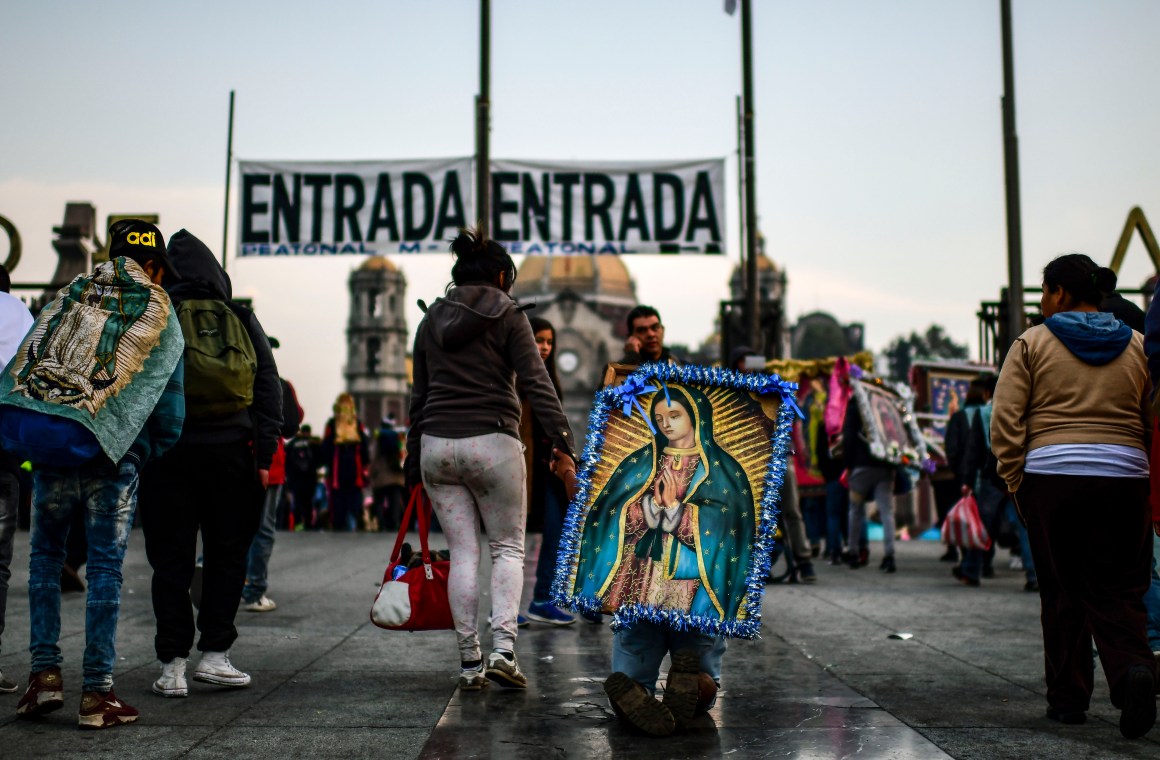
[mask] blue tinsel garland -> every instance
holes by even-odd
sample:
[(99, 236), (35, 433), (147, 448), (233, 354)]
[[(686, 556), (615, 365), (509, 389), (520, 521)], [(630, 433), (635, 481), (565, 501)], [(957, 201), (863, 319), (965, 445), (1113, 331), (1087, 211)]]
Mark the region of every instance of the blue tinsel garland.
[[(798, 386), (775, 375), (742, 373), (717, 367), (681, 366), (651, 362), (643, 365), (620, 386), (608, 387), (597, 392), (590, 417), (583, 455), (577, 478), (578, 491), (569, 506), (563, 528), (557, 561), (557, 572), (553, 587), (553, 601), (559, 605), (586, 612), (601, 612), (602, 603), (598, 598), (573, 595), (574, 573), (579, 561), (580, 544), (595, 468), (603, 450), (605, 430), (610, 412), (617, 410), (629, 415), (634, 407), (640, 409), (638, 397), (647, 393), (660, 392), (668, 382), (742, 390), (760, 394), (778, 393), (782, 399), (771, 444), (771, 457), (765, 476), (760, 519), (746, 581), (747, 590), (744, 620), (725, 620), (692, 615), (678, 610), (635, 604), (622, 606), (613, 614), (613, 629), (618, 630), (644, 620), (681, 631), (692, 630), (715, 636), (754, 639), (759, 637), (761, 603), (770, 566), (780, 500), (789, 454), (793, 417), (800, 414), (795, 397)], [(660, 380), (661, 388), (645, 383), (652, 379)]]

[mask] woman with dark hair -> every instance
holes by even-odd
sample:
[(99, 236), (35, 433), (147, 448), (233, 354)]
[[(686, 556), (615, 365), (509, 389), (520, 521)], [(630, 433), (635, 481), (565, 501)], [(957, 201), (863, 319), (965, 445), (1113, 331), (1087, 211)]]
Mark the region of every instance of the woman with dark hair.
[[(533, 621), (561, 626), (573, 624), (576, 618), (551, 603), (551, 587), (555, 576), (557, 555), (568, 500), (562, 482), (550, 472), (552, 457), (552, 442), (527, 401), (523, 398), (523, 411), (520, 430), (528, 469), (528, 531), (539, 530), (542, 534), (536, 569), (536, 581), (526, 617)], [(536, 317), (528, 317), (536, 345), (557, 395), (562, 401), (562, 393), (555, 366), (555, 329), (549, 321)]]
[(1127, 739), (1143, 736), (1154, 726), (1156, 664), (1146, 640), (1143, 596), (1149, 582), (1151, 550), (1148, 447), (1151, 387), (1141, 336), (1110, 314), (1097, 312), (1099, 303), (1115, 288), (1116, 274), (1078, 253), (1055, 258), (1044, 270), (1041, 307), (1045, 322), (1022, 333), (1007, 354), (994, 396), (990, 437), (998, 471), (1025, 519), (1040, 588), (1049, 719), (1069, 724), (1084, 723), (1093, 688), (1092, 643), (1093, 636), (1110, 688), (1112, 704), (1121, 710), (1120, 731)]
[[(461, 660), (460, 689), (477, 691), (491, 680), (510, 688), (526, 688), (527, 680), (516, 662), (514, 651), (523, 574), (526, 497), (525, 464), (519, 434), (520, 396), (524, 396), (553, 447), (555, 471), (574, 489), (573, 437), (529, 323), (508, 293), (517, 275), (513, 261), (502, 246), (466, 229), (450, 245), (456, 258), (446, 296), (433, 302), (419, 326), (414, 344), (413, 383), (405, 468), (408, 487), (424, 483), (452, 553), (448, 589)], [(493, 650), (483, 663), (478, 633), (480, 521), (486, 529), (492, 562), (491, 585)]]

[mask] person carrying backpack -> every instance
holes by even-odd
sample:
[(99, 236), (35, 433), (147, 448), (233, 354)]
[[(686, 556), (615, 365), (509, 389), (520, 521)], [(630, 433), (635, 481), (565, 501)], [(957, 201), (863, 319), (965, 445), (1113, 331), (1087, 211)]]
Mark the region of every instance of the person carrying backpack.
[(232, 302), (231, 280), (206, 245), (184, 229), (171, 238), (167, 253), (182, 271), (182, 280), (166, 285), (175, 305), (185, 339), (186, 425), (179, 440), (167, 457), (147, 467), (142, 483), (141, 504), (147, 556), (153, 570), (152, 599), (156, 621), (155, 649), (163, 671), (153, 686), (154, 693), (166, 697), (188, 697), (187, 660), (194, 643), (195, 626), (189, 591), (194, 574), (198, 534), (200, 530), (204, 557), (201, 600), (196, 625), (201, 634), (196, 646), (203, 654), (191, 677), (206, 683), (235, 687), (248, 686), (252, 678), (232, 665), (228, 653), (238, 634), (234, 623), (245, 582), (248, 551), (257, 529), (270, 470), (282, 429), (282, 393), (275, 361), (266, 334), (252, 311)]
[(110, 261), (100, 264), (91, 275), (77, 277), (41, 313), (0, 379), (0, 438), (6, 451), (34, 464), (29, 586), (31, 671), (27, 689), (17, 706), (18, 718), (37, 718), (63, 707), (62, 655), (59, 647), (61, 572), (74, 513), (83, 509), (88, 545), (86, 635), (79, 728), (101, 729), (136, 721), (139, 713), (113, 693), (113, 672), (123, 561), (133, 523), (141, 467), (173, 447), (181, 432), (184, 414), (182, 357), (184, 344), (178, 318), (161, 283), (178, 275), (165, 253), (163, 236), (153, 225), (137, 220), (122, 220), (109, 229)]

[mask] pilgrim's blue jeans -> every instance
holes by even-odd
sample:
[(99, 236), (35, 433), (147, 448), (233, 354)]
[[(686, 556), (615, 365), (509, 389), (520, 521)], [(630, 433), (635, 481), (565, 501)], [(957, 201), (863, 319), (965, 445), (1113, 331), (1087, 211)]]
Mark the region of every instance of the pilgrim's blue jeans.
[(83, 691), (109, 692), (112, 688), (116, 630), (118, 622), (123, 562), (136, 510), (139, 475), (137, 464), (127, 460), (117, 465), (101, 458), (100, 462), (69, 469), (43, 468), (34, 471), (29, 590), (31, 672), (60, 666), (63, 658), (58, 644), (61, 630), (60, 603), (60, 578), (66, 555), (66, 543), (73, 513), (83, 509), (88, 549), (87, 572), (86, 646), (83, 657)]
[(565, 513), (568, 504), (561, 502), (560, 496), (552, 483), (547, 483), (544, 488), (544, 509), (542, 538), (536, 570), (536, 581), (533, 592), (533, 602), (546, 603), (551, 601), (551, 588), (555, 578), (557, 567), (557, 560)]
[(263, 510), (257, 531), (252, 542), (248, 553), (246, 582), (242, 594), (243, 603), (257, 603), (268, 590), (268, 567), (275, 541), (278, 508), (283, 490), (283, 484), (271, 484), (265, 492)]
[(642, 685), (651, 693), (655, 693), (660, 667), (665, 655), (687, 649), (696, 650), (701, 659), (701, 669), (720, 685), (721, 663), (727, 647), (725, 639), (693, 631), (680, 632), (648, 622), (640, 621), (614, 635), (612, 655), (612, 671), (624, 673)]
[(1154, 653), (1160, 651), (1160, 537), (1153, 532), (1153, 541), (1152, 572), (1151, 584), (1145, 596), (1145, 605), (1147, 613), (1147, 630), (1149, 644)]

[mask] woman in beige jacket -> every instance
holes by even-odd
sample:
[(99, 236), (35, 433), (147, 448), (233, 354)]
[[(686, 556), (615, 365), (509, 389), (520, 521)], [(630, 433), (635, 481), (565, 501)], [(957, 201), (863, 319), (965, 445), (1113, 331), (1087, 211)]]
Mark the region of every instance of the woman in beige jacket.
[(1013, 494), (1026, 524), (1040, 584), (1049, 719), (1071, 724), (1085, 722), (1093, 686), (1091, 647), (1093, 636), (1109, 683), (1113, 705), (1121, 709), (1120, 730), (1127, 739), (1142, 736), (1154, 725), (1156, 664), (1146, 640), (1143, 595), (1150, 581), (1151, 523), (1149, 504), (1148, 436), (1151, 429), (1149, 403), (1151, 388), (1141, 336), (1097, 306), (1115, 288), (1116, 274), (1078, 253), (1057, 258), (1045, 267), (1041, 305), (1046, 321), (1020, 335), (1006, 357), (995, 393), (991, 437), (999, 473)]

